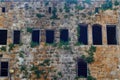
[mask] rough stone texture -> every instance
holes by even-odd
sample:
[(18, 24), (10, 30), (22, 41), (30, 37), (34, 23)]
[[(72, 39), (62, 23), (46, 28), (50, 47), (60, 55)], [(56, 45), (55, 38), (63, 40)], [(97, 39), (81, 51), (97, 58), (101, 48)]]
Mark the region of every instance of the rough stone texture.
[[(118, 23), (118, 17), (120, 16), (120, 12), (118, 15), (118, 9), (116, 10), (112, 10), (100, 11), (100, 13), (92, 15), (91, 16), (87, 14), (90, 10), (94, 12), (94, 8), (82, 10), (78, 11), (74, 9), (72, 10), (71, 11), (72, 16), (67, 17), (69, 18), (64, 18), (64, 15), (71, 15), (64, 12), (66, 11), (61, 12), (57, 12), (59, 20), (54, 20), (50, 19), (51, 14), (48, 14), (47, 9), (47, 7), (51, 6), (53, 6), (51, 1), (50, 3), (51, 4), (46, 7), (41, 5), (42, 6), (37, 6), (36, 3), (28, 3), (30, 4), (32, 8), (25, 10), (22, 6), (23, 3), (12, 3), (7, 2), (9, 3), (0, 3), (3, 7), (5, 4), (7, 8), (7, 12), (5, 14), (1, 12), (0, 13), (0, 28), (3, 29), (7, 29), (8, 31), (8, 38), (6, 48), (7, 46), (7, 51), (0, 51), (0, 54), (3, 54), (3, 58), (1, 58), (1, 60), (5, 58), (9, 61), (10, 65), (10, 69), (14, 68), (15, 72), (12, 76), (13, 80), (29, 80), (27, 79), (23, 79), (22, 77), (24, 74), (20, 72), (20, 64), (22, 64), (22, 62), (27, 65), (28, 69), (31, 65), (32, 64), (37, 65), (41, 62), (46, 59), (50, 59), (52, 62), (50, 66), (45, 68), (59, 71), (63, 74), (63, 78), (58, 78), (58, 80), (74, 80), (76, 76), (76, 69), (77, 71), (76, 62), (77, 64), (76, 59), (83, 55), (83, 54), (87, 56), (88, 54), (84, 51), (89, 49), (90, 45), (92, 45), (92, 25), (94, 24), (98, 24), (102, 25), (102, 29), (103, 45), (94, 45), (97, 47), (97, 51), (94, 54), (95, 62), (89, 65), (90, 72), (92, 76), (93, 76), (98, 80), (120, 80), (120, 48), (119, 44), (117, 45), (107, 45), (106, 34), (106, 24), (113, 24), (117, 25), (117, 32), (118, 36), (117, 37), (119, 37), (120, 28), (120, 20)], [(65, 28), (69, 30), (70, 44), (69, 48), (70, 49), (66, 50), (57, 46), (55, 47), (48, 45), (46, 47), (45, 38), (45, 29), (51, 29), (55, 30), (55, 43), (59, 43), (59, 29), (62, 29)], [(79, 46), (75, 45), (77, 41), (77, 28), (79, 23), (84, 23), (88, 24), (88, 45), (81, 45)], [(36, 29), (41, 29), (41, 41), (40, 45), (34, 48), (30, 48), (31, 37), (31, 33), (30, 33), (26, 31), (27, 27), (33, 28)], [(15, 30), (21, 30), (22, 38), (21, 36), (21, 41), (24, 45), (17, 45), (12, 49), (14, 50), (9, 51), (9, 44), (12, 43), (12, 31)], [(38, 12), (46, 14), (45, 15), (47, 16), (40, 19), (36, 17), (36, 13), (40, 13)], [(19, 56), (19, 51), (24, 51), (25, 58), (21, 59)], [(36, 79), (34, 73), (31, 77), (31, 80), (44, 80), (43, 76), (42, 75), (41, 79)], [(18, 5), (13, 10), (9, 10), (9, 6), (12, 4)], [(57, 74), (54, 72), (49, 74), (50, 78), (45, 80), (51, 80), (51, 76)], [(58, 8), (64, 8), (64, 3), (61, 3)], [(8, 80), (8, 78), (0, 78), (0, 80)], [(102, 1), (98, 3), (95, 6), (99, 6), (98, 4), (104, 3)], [(120, 43), (120, 39), (118, 38), (117, 39), (118, 43)], [(86, 4), (86, 8), (90, 5)], [(35, 9), (33, 8), (37, 7), (40, 9)], [(40, 67), (41, 70), (44, 67)], [(87, 80), (85, 79), (79, 79), (82, 80)], [(54, 22), (56, 24), (51, 24)]]

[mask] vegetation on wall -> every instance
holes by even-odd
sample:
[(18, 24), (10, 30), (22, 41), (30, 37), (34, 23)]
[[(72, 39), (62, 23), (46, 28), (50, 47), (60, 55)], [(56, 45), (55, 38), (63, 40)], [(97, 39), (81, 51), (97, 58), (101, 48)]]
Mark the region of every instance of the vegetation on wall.
[(85, 0), (85, 3), (91, 4), (91, 0)]
[[(90, 64), (94, 62), (94, 52), (96, 52), (96, 47), (91, 45), (89, 49), (85, 51), (88, 53), (88, 56), (82, 55), (81, 58), (85, 60), (88, 64)], [(97, 80), (95, 78), (91, 76), (90, 71), (88, 68), (88, 73), (87, 80)]]
[(32, 33), (33, 28), (27, 27), (27, 32)]
[(45, 15), (41, 14), (36, 14), (36, 17), (40, 19), (43, 17), (45, 17)]
[(90, 63), (94, 62), (94, 52), (96, 52), (96, 47), (92, 46), (89, 48), (90, 49), (85, 51), (88, 53), (88, 56), (82, 55), (81, 58), (85, 60), (88, 64), (92, 64)]
[(112, 1), (109, 1), (101, 5), (101, 8), (103, 11), (108, 9), (112, 9), (113, 8), (113, 4)]
[(65, 0), (66, 3), (73, 4), (77, 4), (79, 2), (76, 0)]
[(6, 51), (6, 47), (4, 46), (3, 45), (0, 49), (2, 51)]
[(86, 9), (80, 5), (76, 5), (75, 8), (77, 10), (81, 10)]
[(14, 46), (15, 47), (13, 43), (10, 43), (9, 46), (9, 51), (13, 50)]
[(31, 47), (33, 48), (39, 45), (37, 42), (33, 42), (33, 40), (30, 44)]
[(114, 3), (115, 6), (118, 6), (119, 4), (118, 0), (115, 0)]
[(51, 19), (59, 19), (57, 15), (57, 9), (58, 8), (54, 7), (53, 6), (52, 15), (50, 18)]
[(70, 8), (65, 2), (64, 8), (66, 13), (69, 13), (70, 12)]

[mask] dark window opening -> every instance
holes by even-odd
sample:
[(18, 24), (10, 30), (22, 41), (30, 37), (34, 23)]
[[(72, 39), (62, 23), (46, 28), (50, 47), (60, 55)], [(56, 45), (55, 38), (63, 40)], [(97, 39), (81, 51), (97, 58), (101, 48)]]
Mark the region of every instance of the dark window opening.
[(25, 10), (29, 9), (29, 5), (27, 4), (25, 4)]
[(69, 37), (68, 30), (69, 29), (61, 29), (60, 32), (60, 41), (64, 42), (68, 42)]
[(32, 42), (38, 43), (39, 45), (40, 38), (39, 40), (40, 34), (40, 30), (33, 30), (32, 33)]
[(0, 45), (6, 45), (7, 43), (7, 30), (0, 30)]
[(51, 15), (52, 10), (50, 6), (48, 9), (48, 11)]
[(97, 6), (95, 9), (95, 13), (99, 13), (99, 8)]
[(19, 30), (15, 30), (14, 33), (13, 43), (15, 44), (19, 44), (20, 42), (20, 31)]
[(54, 41), (54, 31), (52, 30), (46, 30), (46, 43), (53, 43)]
[(85, 77), (86, 79), (87, 75), (87, 63), (82, 59), (78, 59), (77, 66), (78, 67), (78, 71), (77, 72), (79, 77)]
[(92, 27), (92, 31), (93, 39), (93, 44), (96, 45), (102, 45), (102, 27), (101, 29), (102, 26), (98, 24), (94, 24)]
[(107, 44), (112, 45), (117, 44), (116, 35), (116, 26), (114, 25), (107, 25)]
[(2, 7), (2, 12), (5, 13), (5, 7)]
[(79, 30), (78, 34), (79, 38), (78, 36), (78, 42), (86, 45), (88, 44), (88, 25), (86, 24), (80, 24), (78, 30), (79, 28), (78, 32)]
[(3, 77), (7, 77), (8, 75), (8, 62), (1, 62), (0, 67), (0, 76)]

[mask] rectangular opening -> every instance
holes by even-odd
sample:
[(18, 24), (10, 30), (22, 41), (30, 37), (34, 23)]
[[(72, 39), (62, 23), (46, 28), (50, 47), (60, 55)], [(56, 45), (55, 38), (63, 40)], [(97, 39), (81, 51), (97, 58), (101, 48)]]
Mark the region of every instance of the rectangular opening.
[(80, 61), (79, 59), (77, 64), (78, 68), (78, 75), (79, 77), (83, 77), (86, 78), (87, 76), (87, 64), (84, 60), (80, 59)]
[(78, 36), (78, 41), (79, 43), (87, 45), (88, 43), (88, 25), (86, 24), (80, 24), (78, 30), (79, 28), (78, 32), (79, 30), (78, 34), (79, 38)]
[(48, 11), (51, 15), (52, 10), (50, 6), (48, 9)]
[(13, 43), (15, 44), (19, 44), (20, 42), (20, 30), (14, 30), (14, 34)]
[(52, 30), (46, 30), (46, 43), (54, 43), (54, 31)]
[(102, 45), (102, 27), (101, 29), (102, 26), (98, 24), (94, 24), (92, 27), (92, 31), (93, 41), (93, 45)]
[(3, 77), (7, 77), (8, 75), (8, 62), (1, 62), (0, 69), (0, 76)]
[(32, 42), (38, 43), (39, 45), (40, 37), (40, 30), (33, 30), (32, 33)]
[(5, 13), (5, 7), (2, 7), (2, 12)]
[(69, 37), (68, 30), (69, 29), (61, 29), (60, 32), (60, 41), (67, 42), (68, 42)]
[(99, 8), (97, 6), (95, 9), (95, 13), (99, 13)]
[(7, 43), (7, 30), (0, 30), (0, 45), (6, 45)]
[(107, 25), (107, 44), (112, 45), (113, 45), (117, 44), (116, 33), (116, 25)]

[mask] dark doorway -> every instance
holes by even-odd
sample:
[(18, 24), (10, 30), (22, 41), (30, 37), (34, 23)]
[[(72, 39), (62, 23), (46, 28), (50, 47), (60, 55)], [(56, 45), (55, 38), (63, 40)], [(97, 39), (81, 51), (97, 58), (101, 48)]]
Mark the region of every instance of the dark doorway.
[(88, 43), (88, 25), (86, 24), (80, 24), (78, 30), (79, 28), (78, 32), (79, 38), (78, 36), (78, 41), (79, 43), (87, 45)]
[(7, 43), (7, 30), (0, 30), (0, 45), (6, 45)]
[(46, 43), (54, 43), (54, 30), (46, 30)]
[(34, 42), (39, 44), (40, 38), (39, 39), (40, 35), (40, 30), (33, 30), (32, 33), (32, 42)]
[(92, 27), (92, 30), (93, 42), (94, 45), (102, 45), (102, 27), (101, 29), (102, 26), (98, 24), (94, 24)]
[(113, 45), (117, 44), (116, 35), (116, 25), (107, 25), (107, 44), (112, 45)]
[(77, 72), (79, 77), (85, 77), (86, 79), (87, 75), (87, 63), (82, 59), (78, 59), (77, 66), (78, 67), (78, 71)]
[(0, 75), (2, 77), (7, 77), (8, 75), (8, 62), (1, 62)]
[(5, 13), (5, 7), (2, 7), (2, 12)]
[(69, 37), (68, 30), (69, 29), (61, 29), (60, 32), (60, 41), (64, 42), (68, 42)]
[(19, 44), (20, 42), (20, 30), (14, 30), (14, 34), (13, 43), (15, 44)]

